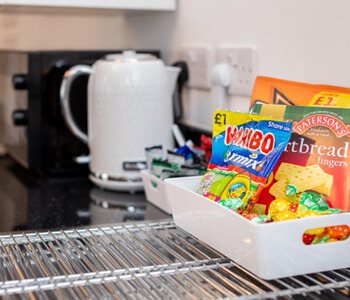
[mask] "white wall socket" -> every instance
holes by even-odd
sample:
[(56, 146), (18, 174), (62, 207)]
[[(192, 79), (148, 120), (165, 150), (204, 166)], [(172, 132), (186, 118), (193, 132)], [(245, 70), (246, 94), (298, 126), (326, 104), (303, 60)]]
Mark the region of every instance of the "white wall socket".
[(257, 56), (256, 49), (252, 47), (219, 47), (216, 52), (216, 63), (226, 63), (229, 65), (232, 72), (232, 81), (228, 91), (230, 95), (250, 96), (253, 88), (255, 79), (257, 75)]
[(213, 63), (213, 53), (212, 49), (208, 46), (204, 45), (205, 46), (194, 46), (182, 47), (180, 51), (180, 58), (187, 62), (189, 73), (189, 78), (188, 85), (190, 88), (207, 89), (211, 89), (211, 71)]

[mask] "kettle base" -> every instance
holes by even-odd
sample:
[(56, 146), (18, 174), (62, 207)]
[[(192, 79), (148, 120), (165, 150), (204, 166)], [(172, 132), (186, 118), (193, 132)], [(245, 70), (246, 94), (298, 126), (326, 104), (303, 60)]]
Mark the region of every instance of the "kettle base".
[(99, 178), (92, 174), (91, 175), (90, 173), (89, 178), (94, 184), (103, 189), (109, 190), (116, 191), (128, 192), (133, 193), (144, 190), (144, 186), (142, 180), (140, 181), (120, 181), (116, 180), (104, 179)]

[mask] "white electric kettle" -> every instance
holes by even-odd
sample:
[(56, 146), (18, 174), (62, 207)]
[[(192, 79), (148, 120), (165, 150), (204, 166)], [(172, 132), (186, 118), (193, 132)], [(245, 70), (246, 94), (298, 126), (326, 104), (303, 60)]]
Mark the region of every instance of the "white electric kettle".
[[(90, 153), (90, 179), (97, 185), (103, 188), (131, 192), (144, 189), (139, 171), (146, 168), (144, 148), (161, 144), (164, 149), (172, 149), (174, 145), (171, 128), (173, 123), (173, 113), (172, 96), (180, 68), (164, 66), (163, 61), (149, 54), (137, 54), (133, 51), (126, 51), (121, 54), (114, 54), (108, 55), (94, 63), (92, 67), (85, 65), (78, 65), (73, 67), (65, 73), (60, 92), (62, 109), (64, 117), (68, 126), (77, 137), (89, 145)], [(73, 119), (69, 103), (70, 88), (74, 79), (81, 74), (90, 74), (88, 84), (88, 135), (82, 132)]]

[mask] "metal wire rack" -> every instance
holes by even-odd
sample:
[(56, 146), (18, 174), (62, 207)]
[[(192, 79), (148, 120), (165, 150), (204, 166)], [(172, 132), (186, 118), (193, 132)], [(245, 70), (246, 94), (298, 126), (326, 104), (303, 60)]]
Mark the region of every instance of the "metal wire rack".
[(258, 278), (218, 252), (176, 227), (172, 221), (163, 221), (159, 222), (137, 223), (79, 229), (2, 235), (0, 239), (0, 296), (6, 299), (216, 299), (349, 299), (350, 269), (341, 270), (268, 281)]

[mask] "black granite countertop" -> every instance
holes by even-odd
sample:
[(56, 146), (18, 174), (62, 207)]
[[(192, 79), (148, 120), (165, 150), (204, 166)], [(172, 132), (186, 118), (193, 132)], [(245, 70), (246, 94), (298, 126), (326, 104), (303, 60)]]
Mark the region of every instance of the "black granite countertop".
[(7, 156), (2, 156), (0, 160), (0, 209), (1, 213), (0, 224), (0, 233), (15, 231), (64, 228), (78, 226), (105, 224), (141, 220), (152, 220), (169, 218), (171, 217), (146, 201), (144, 193), (137, 193), (133, 194), (103, 190), (93, 185), (86, 176), (67, 176), (44, 178), (38, 176), (30, 171), (25, 169)]

